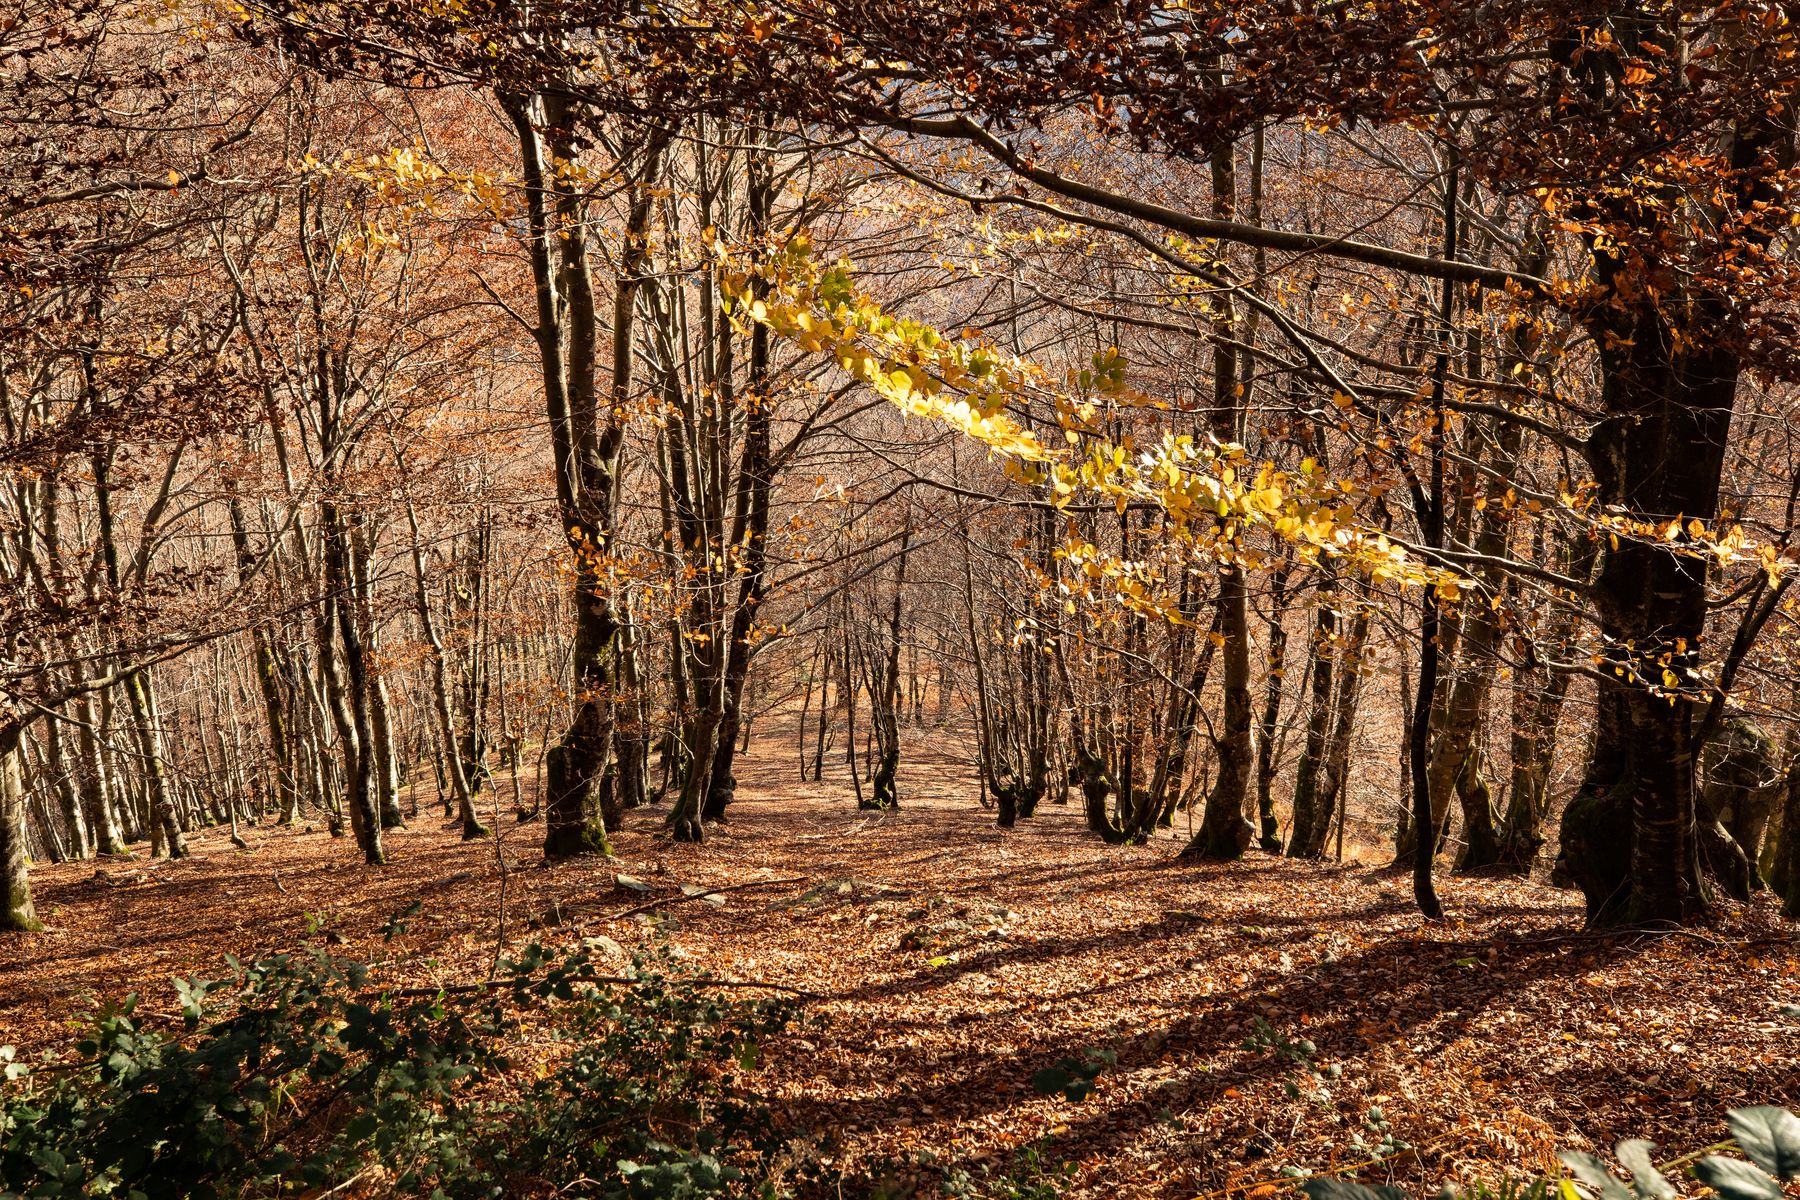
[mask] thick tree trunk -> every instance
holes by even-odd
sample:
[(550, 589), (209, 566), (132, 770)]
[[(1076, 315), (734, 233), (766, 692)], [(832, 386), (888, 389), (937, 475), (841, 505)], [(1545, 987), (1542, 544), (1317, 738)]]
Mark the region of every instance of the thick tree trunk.
[(22, 754), (22, 729), (15, 725), (0, 730), (0, 930), (35, 932), (42, 928), (34, 909), (29, 881), (24, 813), (25, 801)]
[[(1492, 866), (1498, 861), (1500, 848), (1498, 822), (1493, 805), (1491, 788), (1482, 770), (1482, 757), (1476, 743), (1487, 700), (1493, 664), (1471, 658), (1464, 660), (1463, 669), (1449, 685), (1444, 724), (1436, 731), (1427, 768), (1434, 810), (1446, 811), (1452, 794), (1461, 801), (1464, 844), (1455, 864), (1458, 871), (1475, 871)], [(1477, 653), (1470, 643), (1467, 621), (1463, 643), (1467, 654)], [(1485, 625), (1486, 621), (1476, 620), (1473, 625)]]
[(1769, 874), (1769, 882), (1773, 891), (1782, 898), (1782, 912), (1785, 917), (1800, 919), (1800, 755), (1791, 760), (1786, 774), (1785, 789), (1775, 853)]
[[(1591, 925), (1705, 920), (1717, 911), (1701, 867), (1694, 703), (1715, 686), (1705, 667), (1708, 554), (1688, 555), (1686, 521), (1710, 524), (1718, 514), (1720, 484), (1742, 365), (1730, 340), (1736, 306), (1731, 299), (1703, 291), (1681, 295), (1684, 278), (1671, 263), (1650, 262), (1596, 238), (1589, 245), (1598, 291), (1589, 324), (1602, 372), (1601, 419), (1585, 448), (1597, 484), (1596, 511), (1623, 512), (1638, 520), (1676, 522), (1665, 538), (1625, 533), (1609, 538), (1591, 594), (1604, 654), (1596, 747), (1578, 795), (1564, 815), (1559, 868), (1584, 891)], [(1720, 129), (1733, 171), (1722, 176), (1736, 212), (1785, 203), (1767, 169), (1791, 166), (1795, 147), (1788, 94)], [(1642, 221), (1636, 200), (1596, 198), (1592, 216)], [(1752, 224), (1736, 236), (1767, 245)], [(1687, 230), (1672, 226), (1659, 232), (1676, 242)]]
[[(1620, 538), (1604, 552), (1594, 593), (1607, 670), (1599, 685), (1597, 745), (1578, 794), (1564, 815), (1558, 868), (1585, 892), (1590, 923), (1600, 926), (1704, 918), (1715, 909), (1700, 867), (1693, 705), (1682, 700), (1681, 690), (1701, 686), (1698, 670), (1706, 622), (1706, 562), (1655, 541)], [(1607, 418), (1594, 433), (1589, 452), (1601, 487), (1599, 501), (1639, 513), (1675, 513), (1708, 522), (1717, 511), (1718, 490), (1736, 385), (1736, 364), (1723, 354), (1669, 355), (1670, 333), (1654, 310), (1638, 310), (1631, 325), (1614, 331), (1603, 353)]]
[(1253, 701), (1251, 697), (1247, 591), (1241, 568), (1233, 566), (1221, 570), (1219, 598), (1223, 643), (1219, 648), (1223, 663), (1224, 716), (1219, 748), (1218, 774), (1206, 804), (1201, 825), (1181, 856), (1218, 860), (1239, 859), (1257, 835), (1247, 813), (1255, 762)]
[(704, 840), (702, 817), (706, 789), (710, 776), (707, 767), (713, 760), (716, 750), (722, 711), (722, 693), (716, 692), (697, 713), (688, 737), (690, 755), (689, 768), (684, 777), (681, 791), (669, 819), (669, 827), (675, 840), (698, 843)]
[(649, 263), (648, 234), (663, 133), (641, 148), (631, 190), (612, 313), (612, 356), (609, 404), (603, 409), (596, 388), (599, 327), (587, 245), (584, 195), (556, 167), (576, 154), (566, 97), (504, 94), (499, 97), (518, 134), (527, 202), (527, 246), (536, 298), (538, 346), (560, 513), (575, 563), (574, 600), (576, 619), (572, 667), (577, 708), (571, 725), (548, 755), (545, 807), (545, 854), (550, 858), (608, 851), (605, 810), (615, 804), (608, 775), (612, 762), (618, 624), (599, 556), (610, 551), (625, 409), (632, 395), (636, 304)]
[(616, 629), (609, 606), (595, 594), (602, 583), (589, 572), (578, 572), (574, 598), (577, 614), (574, 660), (580, 698), (571, 726), (547, 756), (545, 811), (545, 856), (555, 859), (581, 854), (608, 854), (611, 848), (606, 836), (603, 790), (611, 763), (610, 751), (613, 715), (610, 692)]

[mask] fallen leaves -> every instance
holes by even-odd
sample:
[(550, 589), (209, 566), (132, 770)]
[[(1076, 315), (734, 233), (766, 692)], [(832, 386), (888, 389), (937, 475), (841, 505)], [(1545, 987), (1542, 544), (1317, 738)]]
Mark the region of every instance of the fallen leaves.
[[(1046, 1160), (1076, 1162), (1075, 1196), (1286, 1195), (1280, 1171), (1354, 1168), (1366, 1158), (1351, 1147), (1370, 1110), (1413, 1150), (1384, 1158), (1381, 1173), (1421, 1194), (1440, 1183), (1549, 1169), (1556, 1148), (1605, 1147), (1641, 1135), (1677, 1152), (1716, 1142), (1724, 1109), (1735, 1102), (1794, 1105), (1800, 1098), (1800, 974), (1789, 928), (1760, 908), (1735, 912), (1711, 940), (1640, 935), (1597, 938), (1579, 933), (1579, 903), (1564, 893), (1518, 881), (1444, 880), (1461, 925), (1425, 926), (1380, 871), (1253, 856), (1232, 866), (1176, 863), (1176, 841), (1110, 848), (1083, 833), (1078, 808), (1048, 804), (1013, 833), (995, 831), (956, 760), (920, 744), (902, 761), (902, 808), (877, 826), (862, 823), (840, 785), (797, 785), (774, 757), (751, 756), (731, 823), (700, 848), (657, 841), (659, 812), (633, 814), (614, 845), (622, 860), (536, 866), (535, 826), (503, 826), (499, 843), (509, 862), (508, 941), (598, 935), (617, 956), (658, 935), (705, 969), (825, 994), (792, 1036), (767, 1046), (758, 1069), (790, 1125), (827, 1136), (833, 1169), (853, 1178), (926, 1150), (945, 1162), (1008, 1164), (1018, 1148), (1042, 1143)], [(493, 952), (501, 890), (492, 845), (467, 845), (427, 816), (394, 837), (392, 868), (355, 867), (323, 833), (254, 829), (254, 860), (206, 835), (189, 861), (108, 865), (100, 880), (92, 863), (45, 867), (36, 876), (49, 935), (0, 940), (0, 1040), (33, 1051), (71, 1044), (85, 1000), (136, 988), (160, 1004), (171, 975), (216, 972), (223, 953), (307, 946), (334, 932), (352, 955), (383, 956), (382, 922), (414, 898), (424, 907), (397, 948), (414, 957), (423, 983), (481, 977)], [(1298, 1043), (1315, 1044), (1322, 1072), (1289, 1095), (1290, 1064), (1242, 1048), (1257, 1019)], [(1080, 1103), (1035, 1093), (1033, 1074), (1094, 1052), (1112, 1056)], [(525, 916), (563, 914), (528, 931)]]

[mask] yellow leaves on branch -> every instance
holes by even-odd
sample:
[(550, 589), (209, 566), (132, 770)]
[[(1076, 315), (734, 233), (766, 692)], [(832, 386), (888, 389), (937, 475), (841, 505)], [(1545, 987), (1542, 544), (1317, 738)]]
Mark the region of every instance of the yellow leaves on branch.
[[(422, 145), (390, 148), (378, 154), (359, 156), (347, 152), (330, 163), (308, 154), (294, 164), (298, 174), (350, 181), (364, 186), (373, 216), (359, 223), (355, 232), (341, 239), (339, 248), (373, 255), (401, 244), (400, 232), (416, 217), (437, 214), (443, 197), (457, 197), (496, 223), (511, 219), (516, 209), (512, 197), (519, 181), (478, 171), (453, 171), (434, 161)], [(573, 177), (576, 169), (561, 160), (556, 165), (559, 177)]]
[(796, 236), (779, 256), (753, 272), (729, 270), (722, 284), (739, 324), (761, 324), (808, 353), (829, 355), (840, 368), (907, 413), (940, 421), (1008, 457), (1030, 461), (1048, 460), (1050, 453), (1006, 411), (1010, 397), (1032, 387), (1042, 375), (1029, 362), (994, 351), (991, 347), (948, 338), (926, 324), (888, 314), (876, 302), (854, 293), (846, 266), (821, 270), (810, 260), (808, 240)]
[(1777, 544), (1752, 541), (1741, 524), (1729, 522), (1711, 528), (1700, 520), (1679, 515), (1667, 521), (1645, 520), (1618, 513), (1582, 514), (1597, 536), (1604, 535), (1610, 548), (1616, 551), (1622, 542), (1633, 541), (1656, 545), (1664, 551), (1685, 557), (1714, 559), (1724, 566), (1754, 563), (1774, 581), (1795, 564), (1793, 558)]
[[(1076, 396), (1050, 386), (1051, 374), (1037, 363), (1002, 352), (970, 333), (950, 337), (927, 324), (894, 315), (854, 287), (848, 263), (821, 268), (803, 234), (753, 265), (746, 265), (716, 238), (712, 244), (733, 318), (745, 327), (759, 323), (808, 354), (828, 355), (840, 368), (910, 415), (936, 420), (983, 444), (1004, 460), (1010, 477), (1043, 489), (1060, 510), (1082, 500), (1109, 504), (1121, 512), (1134, 505), (1161, 512), (1166, 533), (1221, 564), (1260, 568), (1268, 556), (1245, 543), (1243, 533), (1256, 528), (1296, 547), (1305, 561), (1324, 555), (1352, 560), (1378, 579), (1437, 587), (1452, 598), (1460, 582), (1455, 574), (1420, 563), (1381, 533), (1354, 520), (1355, 487), (1326, 477), (1309, 458), (1296, 473), (1249, 459), (1243, 447), (1168, 433), (1156, 444), (1140, 448), (1093, 438), (1091, 393), (1133, 407), (1163, 407), (1126, 384), (1126, 360), (1114, 349), (1105, 350), (1074, 378)], [(1147, 575), (1123, 563), (1102, 566), (1092, 547), (1073, 546), (1062, 554), (1092, 576), (1111, 580), (1122, 603), (1172, 616), (1151, 594)], [(1015, 401), (1048, 400), (1070, 445), (1086, 444), (1085, 456), (1045, 445), (1009, 411)]]

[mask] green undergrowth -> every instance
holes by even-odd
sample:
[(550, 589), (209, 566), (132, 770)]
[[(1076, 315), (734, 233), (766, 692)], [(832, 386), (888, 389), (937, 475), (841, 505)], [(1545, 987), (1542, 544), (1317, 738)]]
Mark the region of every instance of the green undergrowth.
[[(1628, 1175), (1622, 1180), (1601, 1158), (1585, 1152), (1567, 1151), (1559, 1155), (1568, 1173), (1565, 1177), (1504, 1181), (1498, 1185), (1479, 1184), (1470, 1189), (1445, 1185), (1440, 1200), (1674, 1200), (1683, 1193), (1665, 1172), (1686, 1174), (1724, 1200), (1786, 1200), (1789, 1186), (1800, 1179), (1800, 1118), (1778, 1107), (1758, 1106), (1731, 1110), (1726, 1117), (1732, 1140), (1706, 1149), (1715, 1150), (1733, 1146), (1745, 1155), (1745, 1159), (1701, 1152), (1658, 1165), (1652, 1160), (1653, 1142), (1630, 1138), (1615, 1145), (1615, 1158)], [(1298, 1183), (1309, 1200), (1408, 1200), (1406, 1191), (1390, 1185), (1370, 1186), (1321, 1174)]]
[(318, 951), (230, 963), (229, 978), (179, 981), (180, 1019), (158, 1019), (131, 996), (96, 1011), (75, 1062), (25, 1063), (11, 1047), (0, 1048), (0, 1199), (98, 1196), (153, 1200), (343, 1195), (472, 1198), (565, 1195), (635, 1200), (778, 1195), (788, 1150), (753, 1082), (767, 1042), (797, 1015), (788, 1001), (739, 998), (660, 951), (642, 952), (617, 976), (601, 971), (588, 945), (558, 952), (536, 944), (501, 964), (493, 982), (446, 989), (409, 989), (384, 984), (364, 965)]

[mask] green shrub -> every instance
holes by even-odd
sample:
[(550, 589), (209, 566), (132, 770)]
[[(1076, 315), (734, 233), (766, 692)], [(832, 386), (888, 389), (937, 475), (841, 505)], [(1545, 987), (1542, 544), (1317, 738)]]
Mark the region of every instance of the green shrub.
[[(1726, 1200), (1785, 1200), (1784, 1184), (1800, 1178), (1800, 1119), (1783, 1109), (1763, 1106), (1730, 1110), (1726, 1119), (1736, 1145), (1751, 1161), (1708, 1154), (1690, 1167), (1694, 1176)], [(1445, 1188), (1445, 1197), (1469, 1200), (1546, 1200), (1553, 1192), (1562, 1200), (1675, 1200), (1678, 1192), (1650, 1158), (1654, 1144), (1637, 1138), (1618, 1142), (1614, 1155), (1630, 1174), (1630, 1183), (1620, 1180), (1600, 1158), (1583, 1152), (1563, 1152), (1560, 1157), (1573, 1179), (1542, 1179), (1527, 1183), (1509, 1182), (1497, 1188), (1480, 1186), (1471, 1194)], [(1390, 1186), (1369, 1186), (1321, 1175), (1298, 1184), (1309, 1200), (1405, 1200), (1405, 1192)]]
[(760, 1040), (787, 1023), (789, 1005), (725, 999), (703, 979), (679, 973), (666, 955), (637, 959), (621, 980), (602, 977), (585, 949), (555, 957), (536, 945), (504, 967), (494, 985), (438, 991), (377, 987), (365, 966), (323, 954), (280, 955), (246, 966), (233, 961), (230, 981), (178, 981), (185, 1028), (178, 1037), (149, 1028), (133, 997), (100, 1011), (75, 1064), (31, 1068), (0, 1047), (0, 1200), (107, 1195), (145, 1200), (274, 1196), (344, 1184), (359, 1176), (379, 1191), (460, 1200), (580, 1185), (580, 1195), (605, 1197), (698, 1197), (754, 1190), (753, 1166), (767, 1161), (776, 1141), (767, 1115), (740, 1079), (756, 1062)]

